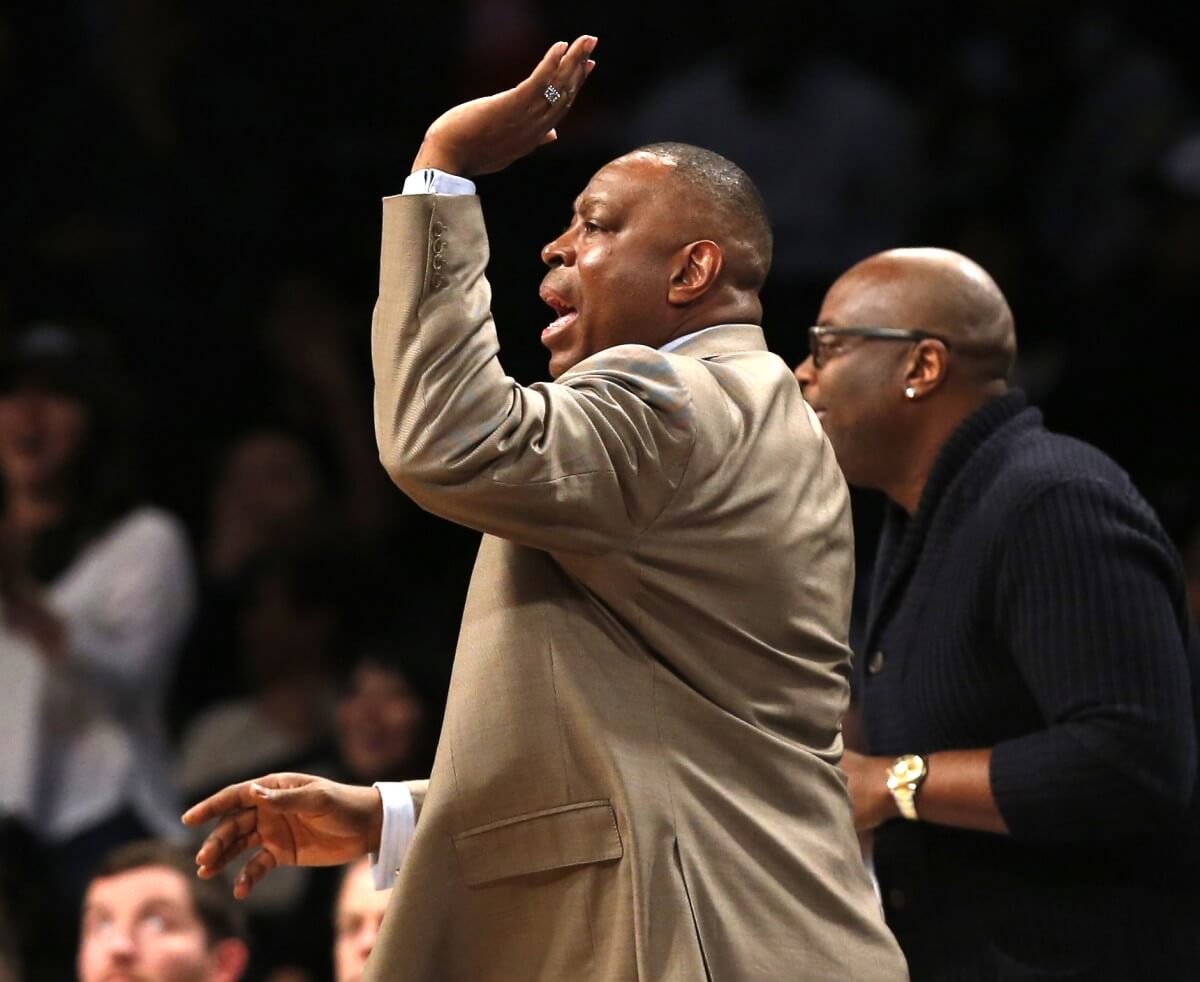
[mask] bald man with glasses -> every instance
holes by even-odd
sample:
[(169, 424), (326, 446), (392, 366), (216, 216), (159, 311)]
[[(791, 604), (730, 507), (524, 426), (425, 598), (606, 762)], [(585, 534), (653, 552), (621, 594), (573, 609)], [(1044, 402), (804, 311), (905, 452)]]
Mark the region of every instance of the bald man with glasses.
[(887, 251), (855, 265), (830, 288), (810, 337), (810, 355), (795, 371), (851, 485), (883, 491), (889, 501), (873, 577), (863, 656), (856, 661), (858, 704), (866, 746), (843, 757), (859, 830), (874, 830), (874, 859), (889, 924), (906, 952), (913, 980), (1069, 979), (1073, 980), (1194, 979), (1200, 960), (1200, 784), (1197, 780), (1197, 719), (1200, 714), (1200, 642), (1188, 613), (1181, 563), (1151, 508), (1116, 464), (1093, 447), (1046, 430), (1039, 412), (1007, 381), (1017, 352), (1013, 316), (991, 276), (964, 256), (936, 248)]

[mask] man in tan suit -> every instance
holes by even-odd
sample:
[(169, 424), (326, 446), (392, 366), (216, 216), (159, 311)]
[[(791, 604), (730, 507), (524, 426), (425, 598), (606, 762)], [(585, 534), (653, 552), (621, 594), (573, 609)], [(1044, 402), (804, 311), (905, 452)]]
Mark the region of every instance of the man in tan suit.
[[(380, 292), (373, 326), (377, 435), (383, 462), (397, 484), (424, 508), (485, 532), (468, 596), (433, 776), (401, 789), (356, 789), (300, 775), (276, 775), (227, 789), (187, 813), (189, 824), (222, 817), (198, 855), (202, 876), (212, 875), (245, 848), (262, 847), (238, 877), (240, 895), (280, 862), (341, 862), (368, 850), (397, 871), (392, 899), (368, 977), (414, 980), (842, 980), (891, 982), (908, 977), (859, 857), (844, 780), (838, 770), (849, 655), (845, 642), (853, 571), (848, 496), (832, 451), (785, 364), (765, 350), (758, 293), (769, 266), (770, 234), (756, 190), (738, 167), (698, 148), (664, 143), (623, 156), (598, 172), (578, 199), (569, 229), (545, 247), (542, 295), (558, 316), (542, 333), (555, 383), (519, 387), (501, 368), (486, 279), (487, 241), (478, 199), (462, 176), (495, 172), (548, 140), (592, 67), (593, 37), (554, 46), (531, 76), (515, 89), (453, 109), (430, 127), (403, 195), (385, 200)], [(396, 857), (410, 808), (417, 818), (402, 862)]]

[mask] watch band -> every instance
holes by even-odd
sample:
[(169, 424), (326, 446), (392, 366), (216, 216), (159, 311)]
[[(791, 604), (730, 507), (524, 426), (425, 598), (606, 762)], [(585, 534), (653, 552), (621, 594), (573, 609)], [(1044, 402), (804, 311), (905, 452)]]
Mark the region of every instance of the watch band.
[(928, 772), (927, 758), (919, 755), (905, 755), (896, 759), (887, 771), (887, 786), (902, 817), (911, 821), (919, 820), (915, 799), (916, 793)]
[(919, 817), (915, 803), (915, 795), (918, 785), (911, 783), (906, 784), (899, 784), (888, 786), (891, 794), (902, 817), (911, 821), (917, 821)]

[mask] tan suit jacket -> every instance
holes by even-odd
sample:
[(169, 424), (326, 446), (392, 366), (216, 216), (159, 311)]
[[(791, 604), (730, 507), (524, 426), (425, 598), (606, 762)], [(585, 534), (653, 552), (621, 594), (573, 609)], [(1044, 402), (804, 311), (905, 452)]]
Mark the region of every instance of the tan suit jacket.
[(503, 373), (490, 309), (486, 233), (476, 197), (404, 196), (385, 200), (380, 292), (373, 325), (377, 434), (382, 460), (395, 482), (425, 509), (485, 532), (468, 593), (441, 737), (429, 785), (414, 783), (420, 814), (370, 966), (369, 978), (455, 982), (547, 980), (658, 980), (745, 982), (812, 979), (893, 982), (908, 977), (859, 856), (845, 783), (837, 768), (848, 689), (847, 629), (853, 573), (848, 495), (832, 451), (784, 362), (767, 352), (759, 326), (733, 325), (699, 335), (670, 355), (632, 344), (595, 354), (552, 383), (521, 387)]

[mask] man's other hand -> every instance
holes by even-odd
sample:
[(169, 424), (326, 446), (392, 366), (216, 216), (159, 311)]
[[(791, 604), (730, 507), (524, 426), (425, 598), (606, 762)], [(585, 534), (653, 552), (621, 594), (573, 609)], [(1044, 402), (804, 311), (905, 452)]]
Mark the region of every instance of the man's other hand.
[(242, 900), (269, 871), (281, 865), (323, 866), (347, 863), (366, 853), (378, 851), (382, 822), (382, 802), (375, 788), (347, 785), (303, 774), (280, 773), (229, 786), (190, 808), (182, 817), (183, 824), (194, 827), (218, 820), (197, 853), (198, 875), (205, 879), (217, 876), (231, 861), (249, 850), (255, 850), (237, 875), (233, 894)]

